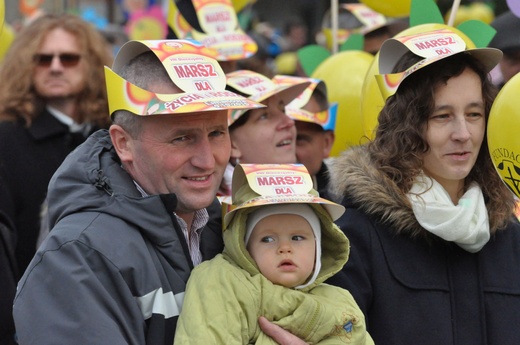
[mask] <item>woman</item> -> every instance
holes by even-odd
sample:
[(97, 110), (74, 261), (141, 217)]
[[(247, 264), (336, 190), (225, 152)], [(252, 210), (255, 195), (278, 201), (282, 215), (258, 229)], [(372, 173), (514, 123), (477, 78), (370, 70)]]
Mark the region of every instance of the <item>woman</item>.
[[(462, 39), (447, 29), (415, 36), (388, 40), (380, 50), (380, 73), (395, 73), (379, 77), (382, 90), (396, 93), (388, 97), (379, 117), (379, 123), (374, 140), (369, 144), (344, 152), (332, 166), (332, 190), (338, 194), (348, 211), (336, 222), (351, 241), (351, 257), (341, 273), (328, 282), (350, 290), (366, 316), (367, 329), (377, 344), (519, 344), (520, 304), (520, 227), (513, 217), (514, 198), (494, 169), (488, 151), (486, 135), (486, 123), (496, 92), (487, 74), (500, 60), (501, 52), (495, 49), (480, 49), (466, 50)], [(428, 43), (435, 42), (453, 42), (440, 51), (439, 46), (428, 50)]]
[(230, 115), (228, 123), (232, 147), (230, 160), (219, 192), (219, 196), (231, 196), (231, 179), (234, 168), (237, 163), (261, 164), (296, 163), (296, 128), (293, 120), (285, 114), (285, 106), (304, 91), (310, 83), (305, 79), (293, 78), (291, 82), (277, 83), (258, 73), (247, 70), (240, 70), (227, 74), (227, 89), (247, 97), (255, 101), (266, 105), (266, 107), (248, 111), (233, 111)]

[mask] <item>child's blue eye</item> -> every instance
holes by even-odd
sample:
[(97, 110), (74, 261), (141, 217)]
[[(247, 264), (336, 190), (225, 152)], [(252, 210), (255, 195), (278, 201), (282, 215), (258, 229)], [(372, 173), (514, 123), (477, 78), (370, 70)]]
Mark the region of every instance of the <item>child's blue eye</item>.
[(268, 243), (272, 242), (275, 240), (271, 237), (268, 236), (264, 237), (261, 239), (261, 242)]

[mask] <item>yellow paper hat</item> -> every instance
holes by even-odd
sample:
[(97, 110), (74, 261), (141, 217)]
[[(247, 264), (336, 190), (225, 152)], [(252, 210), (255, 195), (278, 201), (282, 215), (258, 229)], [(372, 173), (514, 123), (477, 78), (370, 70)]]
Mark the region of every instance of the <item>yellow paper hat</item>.
[[(261, 102), (276, 94), (278, 94), (285, 104), (288, 104), (300, 94), (301, 94), (310, 83), (309, 81), (303, 78), (287, 79), (287, 82), (283, 84), (277, 83), (274, 81), (277, 77), (270, 79), (259, 73), (248, 70), (239, 70), (227, 74), (227, 85), (238, 92), (246, 96), (250, 99), (256, 102)], [(238, 110), (230, 113), (229, 117), (228, 126), (230, 126), (244, 114), (246, 110)]]
[(309, 101), (315, 91), (321, 92), (327, 99), (327, 88), (324, 81), (316, 78), (299, 77), (279, 75), (274, 77), (273, 81), (278, 84), (293, 84), (299, 81), (308, 81), (310, 84), (302, 93), (288, 104), (286, 105), (285, 110), (286, 114), (294, 120), (315, 123), (322, 127), (324, 131), (334, 130), (336, 119), (338, 106), (338, 102), (331, 103), (327, 109), (314, 113), (302, 109)]
[(273, 204), (282, 204), (295, 203), (314, 204), (321, 205), (327, 212), (333, 221), (337, 219), (344, 213), (345, 209), (343, 206), (326, 199), (320, 198), (316, 192), (313, 193), (313, 181), (307, 170), (303, 164), (238, 164), (235, 168), (232, 181), (232, 204), (223, 202), (223, 209), (225, 213), (223, 220), (224, 230), (229, 225), (236, 211), (241, 209)]
[[(207, 48), (199, 42), (191, 40), (144, 40), (142, 41), (129, 41), (121, 47), (115, 58), (112, 69), (105, 66), (105, 75), (110, 115), (119, 110), (126, 110), (141, 116), (167, 114), (177, 114), (228, 109), (253, 109), (265, 106), (264, 105), (226, 90), (226, 77), (218, 62), (214, 58), (216, 52)], [(152, 51), (160, 60), (174, 84), (185, 92), (174, 94), (159, 94), (145, 90), (125, 80), (118, 75), (123, 67), (133, 58), (146, 51)]]
[[(380, 75), (375, 76), (377, 80), (380, 91), (385, 99), (394, 94), (403, 80), (413, 73), (422, 68), (445, 58), (463, 53), (470, 54), (482, 63), (488, 72), (492, 70), (500, 61), (502, 57), (502, 52), (494, 48), (484, 48), (466, 49), (466, 44), (462, 37), (448, 29), (441, 29), (412, 35), (390, 38), (384, 42), (379, 52), (379, 71)], [(423, 58), (423, 59), (402, 72), (391, 73), (397, 62), (409, 51)]]
[[(337, 43), (341, 45), (343, 43), (349, 38), (351, 34), (358, 33), (364, 35), (383, 27), (389, 25), (387, 18), (382, 14), (374, 10), (365, 4), (361, 3), (350, 3), (346, 4), (339, 4), (339, 24), (336, 34)], [(323, 28), (322, 31), (326, 40), (326, 46), (330, 49), (332, 48), (333, 40), (333, 32), (331, 23)], [(327, 18), (330, 22), (332, 19)]]
[(240, 27), (238, 19), (231, 0), (190, 0), (193, 6), (198, 24), (202, 31), (200, 31), (190, 25), (183, 15), (174, 0), (168, 0), (168, 15), (167, 21), (177, 37), (182, 38), (192, 38), (199, 41), (204, 45), (216, 51), (216, 59), (222, 61), (229, 61), (247, 58), (252, 56), (257, 52), (258, 48), (256, 42), (243, 31)]

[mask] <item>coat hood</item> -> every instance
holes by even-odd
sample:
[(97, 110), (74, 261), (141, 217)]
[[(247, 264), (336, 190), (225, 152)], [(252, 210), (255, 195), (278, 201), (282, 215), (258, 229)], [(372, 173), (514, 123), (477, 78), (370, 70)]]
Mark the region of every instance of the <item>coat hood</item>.
[[(321, 283), (339, 271), (348, 260), (350, 249), (349, 242), (344, 234), (333, 222), (330, 215), (321, 204), (309, 203), (308, 205), (312, 207), (320, 220), (321, 226), (321, 269), (315, 281), (308, 286), (302, 289), (302, 291), (309, 290)], [(237, 210), (233, 218), (229, 224), (224, 230), (224, 243), (225, 245), (223, 255), (229, 260), (236, 263), (240, 267), (252, 275), (260, 274), (258, 267), (250, 255), (245, 245), (246, 223), (248, 215), (261, 205)], [(241, 188), (238, 193), (238, 199), (243, 200), (251, 200), (259, 195), (248, 188)], [(311, 190), (310, 194), (318, 195), (316, 191)]]
[(88, 139), (67, 157), (51, 179), (48, 190), (49, 220), (51, 228), (64, 217), (77, 212), (94, 212), (105, 213), (124, 220), (141, 229), (150, 240), (157, 243), (164, 243), (173, 240), (172, 227), (172, 219), (164, 216), (166, 209), (170, 214), (176, 209), (176, 197), (172, 194), (143, 197), (136, 188), (130, 175), (122, 168), (121, 163), (113, 147), (107, 130), (100, 130), (91, 135)]
[(381, 222), (389, 225), (399, 234), (415, 237), (421, 236), (430, 238), (434, 236), (420, 226), (416, 219), (409, 201), (405, 193), (388, 177), (373, 165), (366, 146), (357, 146), (345, 151), (329, 166), (330, 174), (331, 191), (338, 200), (342, 200), (343, 205), (356, 207)]

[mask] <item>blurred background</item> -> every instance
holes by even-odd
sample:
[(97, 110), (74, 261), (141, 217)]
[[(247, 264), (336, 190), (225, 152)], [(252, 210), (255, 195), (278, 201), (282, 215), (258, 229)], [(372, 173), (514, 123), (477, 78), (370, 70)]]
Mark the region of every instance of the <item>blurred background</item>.
[[(158, 7), (162, 9), (163, 13), (167, 12), (168, 6), (167, 0), (114, 0), (110, 1), (96, 0), (5, 0), (5, 21), (15, 29), (31, 18), (42, 11), (52, 13), (72, 12), (80, 15), (93, 23), (101, 29), (114, 30), (114, 26), (124, 26), (133, 12), (142, 11), (151, 7)], [(234, 6), (242, 8), (238, 13), (241, 24), (251, 26), (260, 23), (266, 23), (281, 34), (291, 23), (300, 22), (304, 24), (307, 31), (307, 43), (314, 43), (316, 33), (320, 30), (322, 18), (331, 5), (331, 0), (233, 0)], [(497, 15), (507, 10), (506, 0), (461, 0), (461, 6), (468, 6), (474, 3), (482, 4), (488, 7)], [(452, 6), (453, 0), (437, 0), (437, 4), (442, 13), (446, 13)], [(482, 10), (475, 10), (474, 15), (482, 15)], [(339, 3), (355, 3), (358, 1), (339, 1)], [(462, 15), (471, 15), (471, 13), (466, 13)]]

